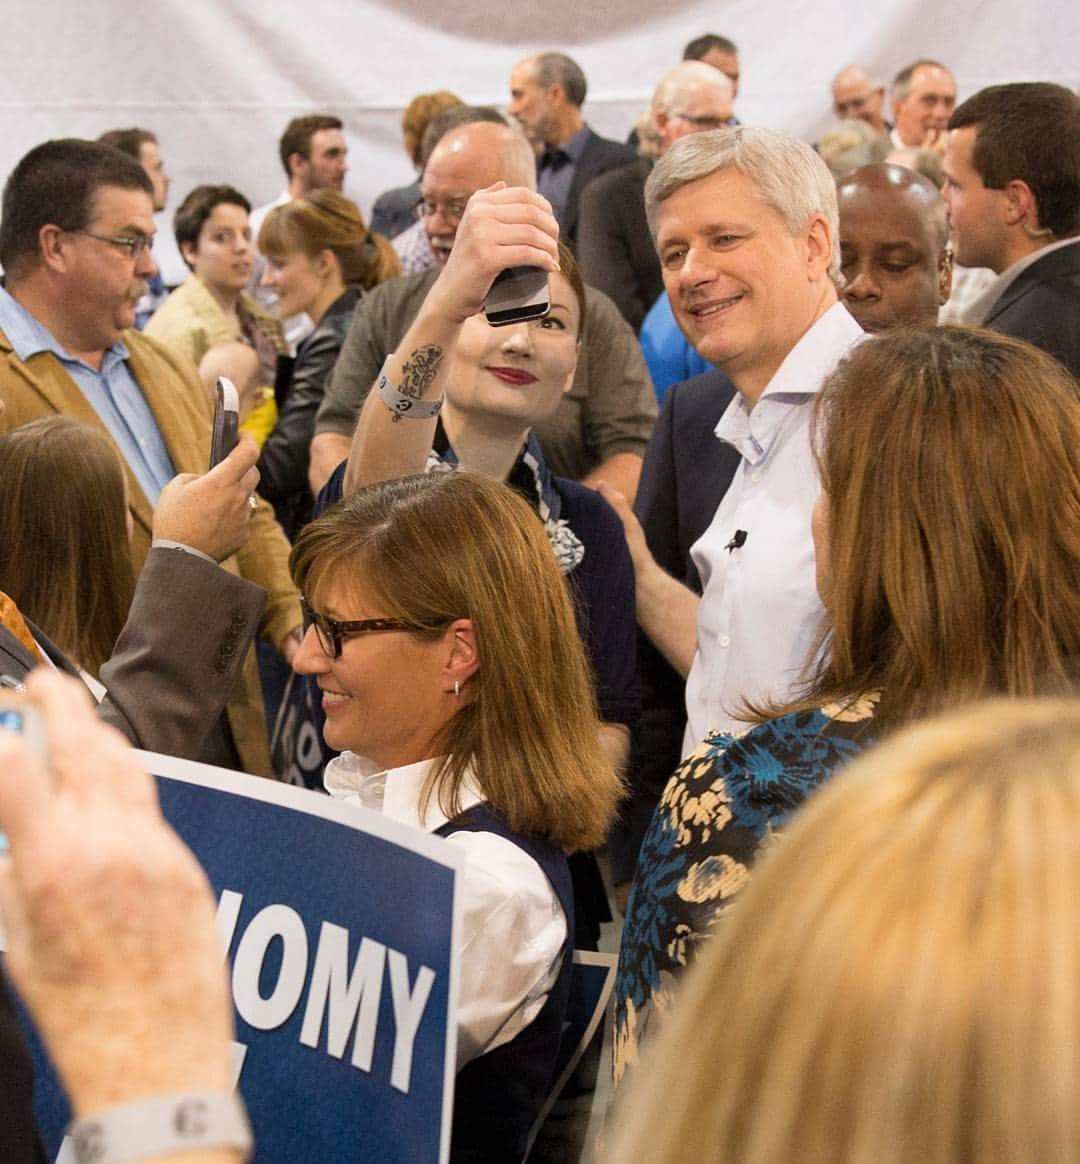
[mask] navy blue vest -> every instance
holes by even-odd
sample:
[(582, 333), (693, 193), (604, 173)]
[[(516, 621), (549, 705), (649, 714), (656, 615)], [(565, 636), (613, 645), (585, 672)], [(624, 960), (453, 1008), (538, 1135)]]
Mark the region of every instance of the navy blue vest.
[(521, 1161), (525, 1154), (530, 1130), (554, 1081), (553, 1076), (570, 989), (574, 927), (573, 893), (567, 859), (561, 849), (541, 837), (514, 833), (500, 813), (484, 802), (465, 811), (436, 831), (440, 836), (462, 831), (489, 832), (506, 838), (534, 859), (548, 878), (566, 915), (568, 937), (560, 973), (539, 1015), (512, 1040), (469, 1062), (457, 1073), (450, 1159), (452, 1164)]

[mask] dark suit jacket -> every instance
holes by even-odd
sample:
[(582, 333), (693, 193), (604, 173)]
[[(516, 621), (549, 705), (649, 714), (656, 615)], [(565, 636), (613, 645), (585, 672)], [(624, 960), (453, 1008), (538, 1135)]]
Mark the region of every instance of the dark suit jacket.
[(577, 242), (577, 257), (585, 282), (609, 295), (633, 329), (639, 331), (646, 314), (663, 290), (659, 261), (646, 219), (644, 205), (644, 186), (653, 163), (648, 158), (638, 158), (632, 163), (608, 171), (594, 179), (584, 189), (580, 200)]
[[(98, 708), (100, 716), (120, 730), (136, 747), (199, 759), (208, 733), (218, 723), (256, 630), (267, 596), (260, 588), (184, 551), (152, 548), (139, 578), (129, 616), (111, 657), (100, 673), (108, 693)], [(32, 1077), (30, 1059), (6, 984), (0, 976), (0, 1159), (6, 1164), (39, 1164), (45, 1157), (38, 1140), (32, 1107)], [(20, 679), (41, 662), (0, 625), (0, 673)], [(78, 670), (38, 628), (30, 624), (31, 633), (60, 670), (78, 676)]]
[(1050, 253), (1023, 271), (1006, 290), (984, 319), (984, 326), (1031, 343), (1052, 355), (1067, 367), (1074, 377), (1080, 380), (1080, 239), (1073, 244)]
[(626, 145), (601, 137), (588, 128), (588, 138), (585, 149), (577, 163), (567, 199), (567, 203), (560, 226), (561, 237), (572, 248), (576, 247), (580, 196), (592, 179), (609, 170), (633, 161), (635, 155)]
[(422, 195), (419, 180), (409, 185), (388, 190), (379, 195), (374, 204), (369, 228), (374, 233), (381, 234), (388, 238), (392, 238), (412, 226), (415, 221), (414, 210)]
[[(690, 557), (691, 546), (705, 532), (740, 463), (738, 451), (715, 437), (714, 428), (736, 392), (733, 384), (721, 371), (713, 370), (673, 386), (666, 395), (644, 461), (635, 507), (654, 557), (664, 569), (700, 594), (701, 583)], [(643, 634), (639, 634), (639, 676), (644, 711), (633, 728), (629, 773), (630, 793), (611, 836), (612, 875), (616, 884), (631, 878), (641, 840), (656, 804), (680, 758), (685, 721), (684, 682)]]

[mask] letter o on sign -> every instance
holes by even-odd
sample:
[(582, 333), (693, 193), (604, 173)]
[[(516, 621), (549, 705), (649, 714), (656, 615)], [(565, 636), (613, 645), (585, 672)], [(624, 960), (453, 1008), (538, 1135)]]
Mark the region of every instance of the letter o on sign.
[[(308, 961), (308, 946), (307, 935), (300, 917), (294, 910), (279, 904), (265, 907), (252, 920), (244, 932), (236, 952), (233, 968), (233, 996), (239, 1014), (250, 1026), (263, 1030), (275, 1029), (285, 1023), (298, 1005), (304, 987)], [(263, 998), (259, 992), (259, 976), (269, 945), (276, 938), (282, 939), (283, 947), (282, 959), (277, 981), (269, 997)]]

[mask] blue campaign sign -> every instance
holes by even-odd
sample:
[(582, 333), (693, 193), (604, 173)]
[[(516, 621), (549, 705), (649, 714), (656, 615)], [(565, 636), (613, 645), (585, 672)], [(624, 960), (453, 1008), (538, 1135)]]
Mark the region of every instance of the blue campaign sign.
[[(386, 1162), (446, 1161), (448, 1152), (455, 1056), (455, 1013), (458, 970), (454, 939), (460, 924), (456, 887), (464, 859), (455, 845), (314, 792), (142, 752), (147, 768), (157, 776), (164, 814), (202, 862), (218, 898), (218, 929), (232, 965), (232, 986), (237, 1015), (236, 1073), (256, 1133), (256, 1161), (308, 1160)], [(36, 1105), (50, 1160), (63, 1160), (62, 1131), (69, 1117), (60, 1089), (35, 1039)]]

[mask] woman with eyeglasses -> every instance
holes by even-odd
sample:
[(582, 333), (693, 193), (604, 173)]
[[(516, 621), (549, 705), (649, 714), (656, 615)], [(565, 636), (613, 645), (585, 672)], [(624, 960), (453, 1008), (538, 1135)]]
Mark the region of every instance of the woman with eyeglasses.
[(305, 598), (306, 633), (292, 665), (316, 680), (321, 693), (327, 743), (344, 754), (327, 766), (325, 782), (330, 794), (448, 838), (467, 854), (452, 1160), (521, 1160), (530, 1130), (549, 1089), (566, 1006), (574, 923), (567, 852), (593, 848), (602, 841), (619, 797), (620, 782), (600, 743), (595, 695), (568, 591), (543, 527), (526, 501), (497, 481), (470, 472), (406, 477), (362, 488), (304, 528), (294, 546), (290, 567)]
[[(255, 249), (249, 223), (250, 203), (242, 193), (226, 184), (197, 186), (185, 197), (174, 216), (174, 233), (182, 257), (192, 273), (184, 283), (174, 290), (146, 324), (145, 333), (184, 355), (198, 367), (212, 347), (239, 342), (254, 350), (258, 358), (258, 374), (252, 378), (254, 389), (242, 399), (242, 415), (254, 408), (262, 410), (247, 427), (261, 444), (277, 415), (272, 399), (279, 357), (288, 353), (280, 322), (264, 310), (246, 290), (254, 269)], [(237, 387), (247, 377), (236, 372)]]
[(286, 534), (293, 539), (310, 515), (313, 502), (308, 480), (309, 447), (313, 435), (315, 415), (358, 302), (365, 291), (400, 273), (398, 258), (388, 240), (368, 230), (356, 205), (335, 189), (324, 188), (270, 210), (259, 232), (258, 247), (267, 260), (261, 283), (277, 292), (275, 312), (282, 319), (306, 313), (315, 328), (299, 345), (277, 423), (261, 449), (259, 492), (271, 503)]

